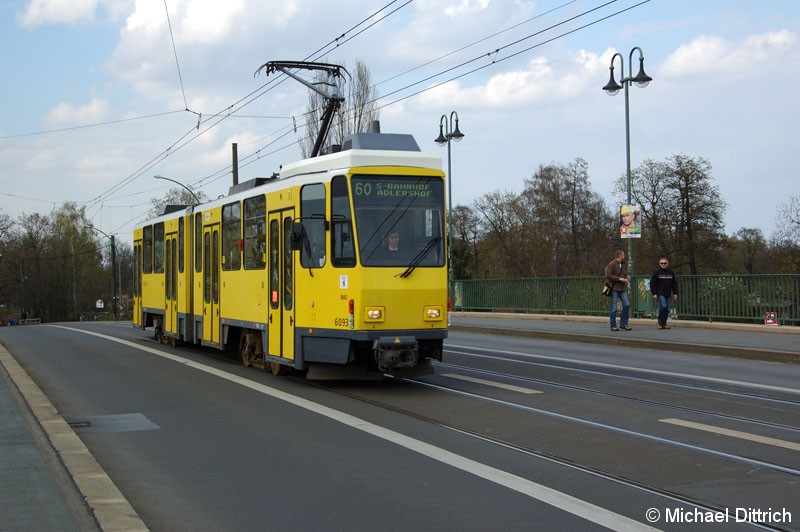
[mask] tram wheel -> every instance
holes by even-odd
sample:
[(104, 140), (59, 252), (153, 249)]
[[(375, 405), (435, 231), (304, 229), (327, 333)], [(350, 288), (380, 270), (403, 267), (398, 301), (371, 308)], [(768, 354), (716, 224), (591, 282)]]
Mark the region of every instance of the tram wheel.
[(269, 361), (269, 367), (272, 374), (277, 376), (279, 375), (283, 375), (287, 373), (285, 366), (279, 363), (274, 361)]
[(253, 357), (248, 348), (246, 340), (243, 336), (240, 340), (240, 345), (239, 350), (242, 363), (244, 367), (250, 367), (252, 364)]

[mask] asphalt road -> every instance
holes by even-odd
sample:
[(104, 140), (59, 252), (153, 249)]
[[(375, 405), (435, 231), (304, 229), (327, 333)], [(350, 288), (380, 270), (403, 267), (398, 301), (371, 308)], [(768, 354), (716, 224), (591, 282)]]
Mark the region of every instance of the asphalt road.
[(417, 380), (319, 385), (244, 368), (210, 351), (157, 345), (143, 332), (119, 325), (88, 323), (3, 329), (0, 339), (69, 423), (150, 530), (541, 530), (646, 529), (650, 526), (667, 530), (708, 529), (698, 518), (728, 518), (718, 529), (752, 528), (752, 521), (770, 518), (775, 528), (800, 530), (800, 366), (524, 337), (452, 332), (436, 375)]

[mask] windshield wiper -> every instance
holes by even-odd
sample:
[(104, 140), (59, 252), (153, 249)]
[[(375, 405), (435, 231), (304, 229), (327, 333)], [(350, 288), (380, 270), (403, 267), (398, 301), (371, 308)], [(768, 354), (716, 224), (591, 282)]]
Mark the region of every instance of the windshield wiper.
[(442, 240), (442, 236), (437, 236), (430, 240), (426, 245), (412, 260), (408, 267), (403, 273), (399, 274), (399, 277), (404, 278), (408, 277), (434, 247), (438, 243)]

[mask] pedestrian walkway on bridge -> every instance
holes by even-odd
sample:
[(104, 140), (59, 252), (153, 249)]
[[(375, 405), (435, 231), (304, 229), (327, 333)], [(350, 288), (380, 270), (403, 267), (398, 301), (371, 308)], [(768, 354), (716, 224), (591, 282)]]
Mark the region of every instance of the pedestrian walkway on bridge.
[(658, 329), (656, 319), (630, 319), (631, 331), (610, 331), (608, 317), (588, 316), (543, 315), (506, 313), (454, 312), (450, 316), (450, 330), (455, 331), (481, 332), (491, 334), (514, 335), (553, 340), (578, 342), (722, 356), (777, 362), (800, 364), (800, 327), (669, 320), (670, 329)]

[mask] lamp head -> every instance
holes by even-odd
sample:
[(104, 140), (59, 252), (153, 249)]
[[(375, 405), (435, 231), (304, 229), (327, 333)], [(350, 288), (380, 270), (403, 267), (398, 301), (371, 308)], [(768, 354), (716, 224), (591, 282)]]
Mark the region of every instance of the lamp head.
[(647, 87), (652, 78), (646, 74), (644, 70), (643, 65), (644, 58), (640, 56), (639, 61), (640, 64), (638, 73), (632, 80), (638, 88), (643, 88)]
[(463, 139), (464, 135), (462, 132), (460, 132), (458, 124), (459, 122), (458, 118), (456, 118), (455, 123), (455, 131), (450, 134), (450, 138), (455, 141), (457, 142)]
[(444, 136), (443, 131), (443, 127), (441, 123), (440, 122), (440, 127), (439, 136), (435, 139), (435, 143), (440, 146), (442, 146), (446, 145), (448, 141), (446, 137)]
[(614, 96), (619, 92), (622, 87), (615, 81), (614, 76), (614, 68), (612, 65), (610, 68), (610, 78), (608, 83), (604, 86), (602, 90), (604, 90), (610, 96)]

